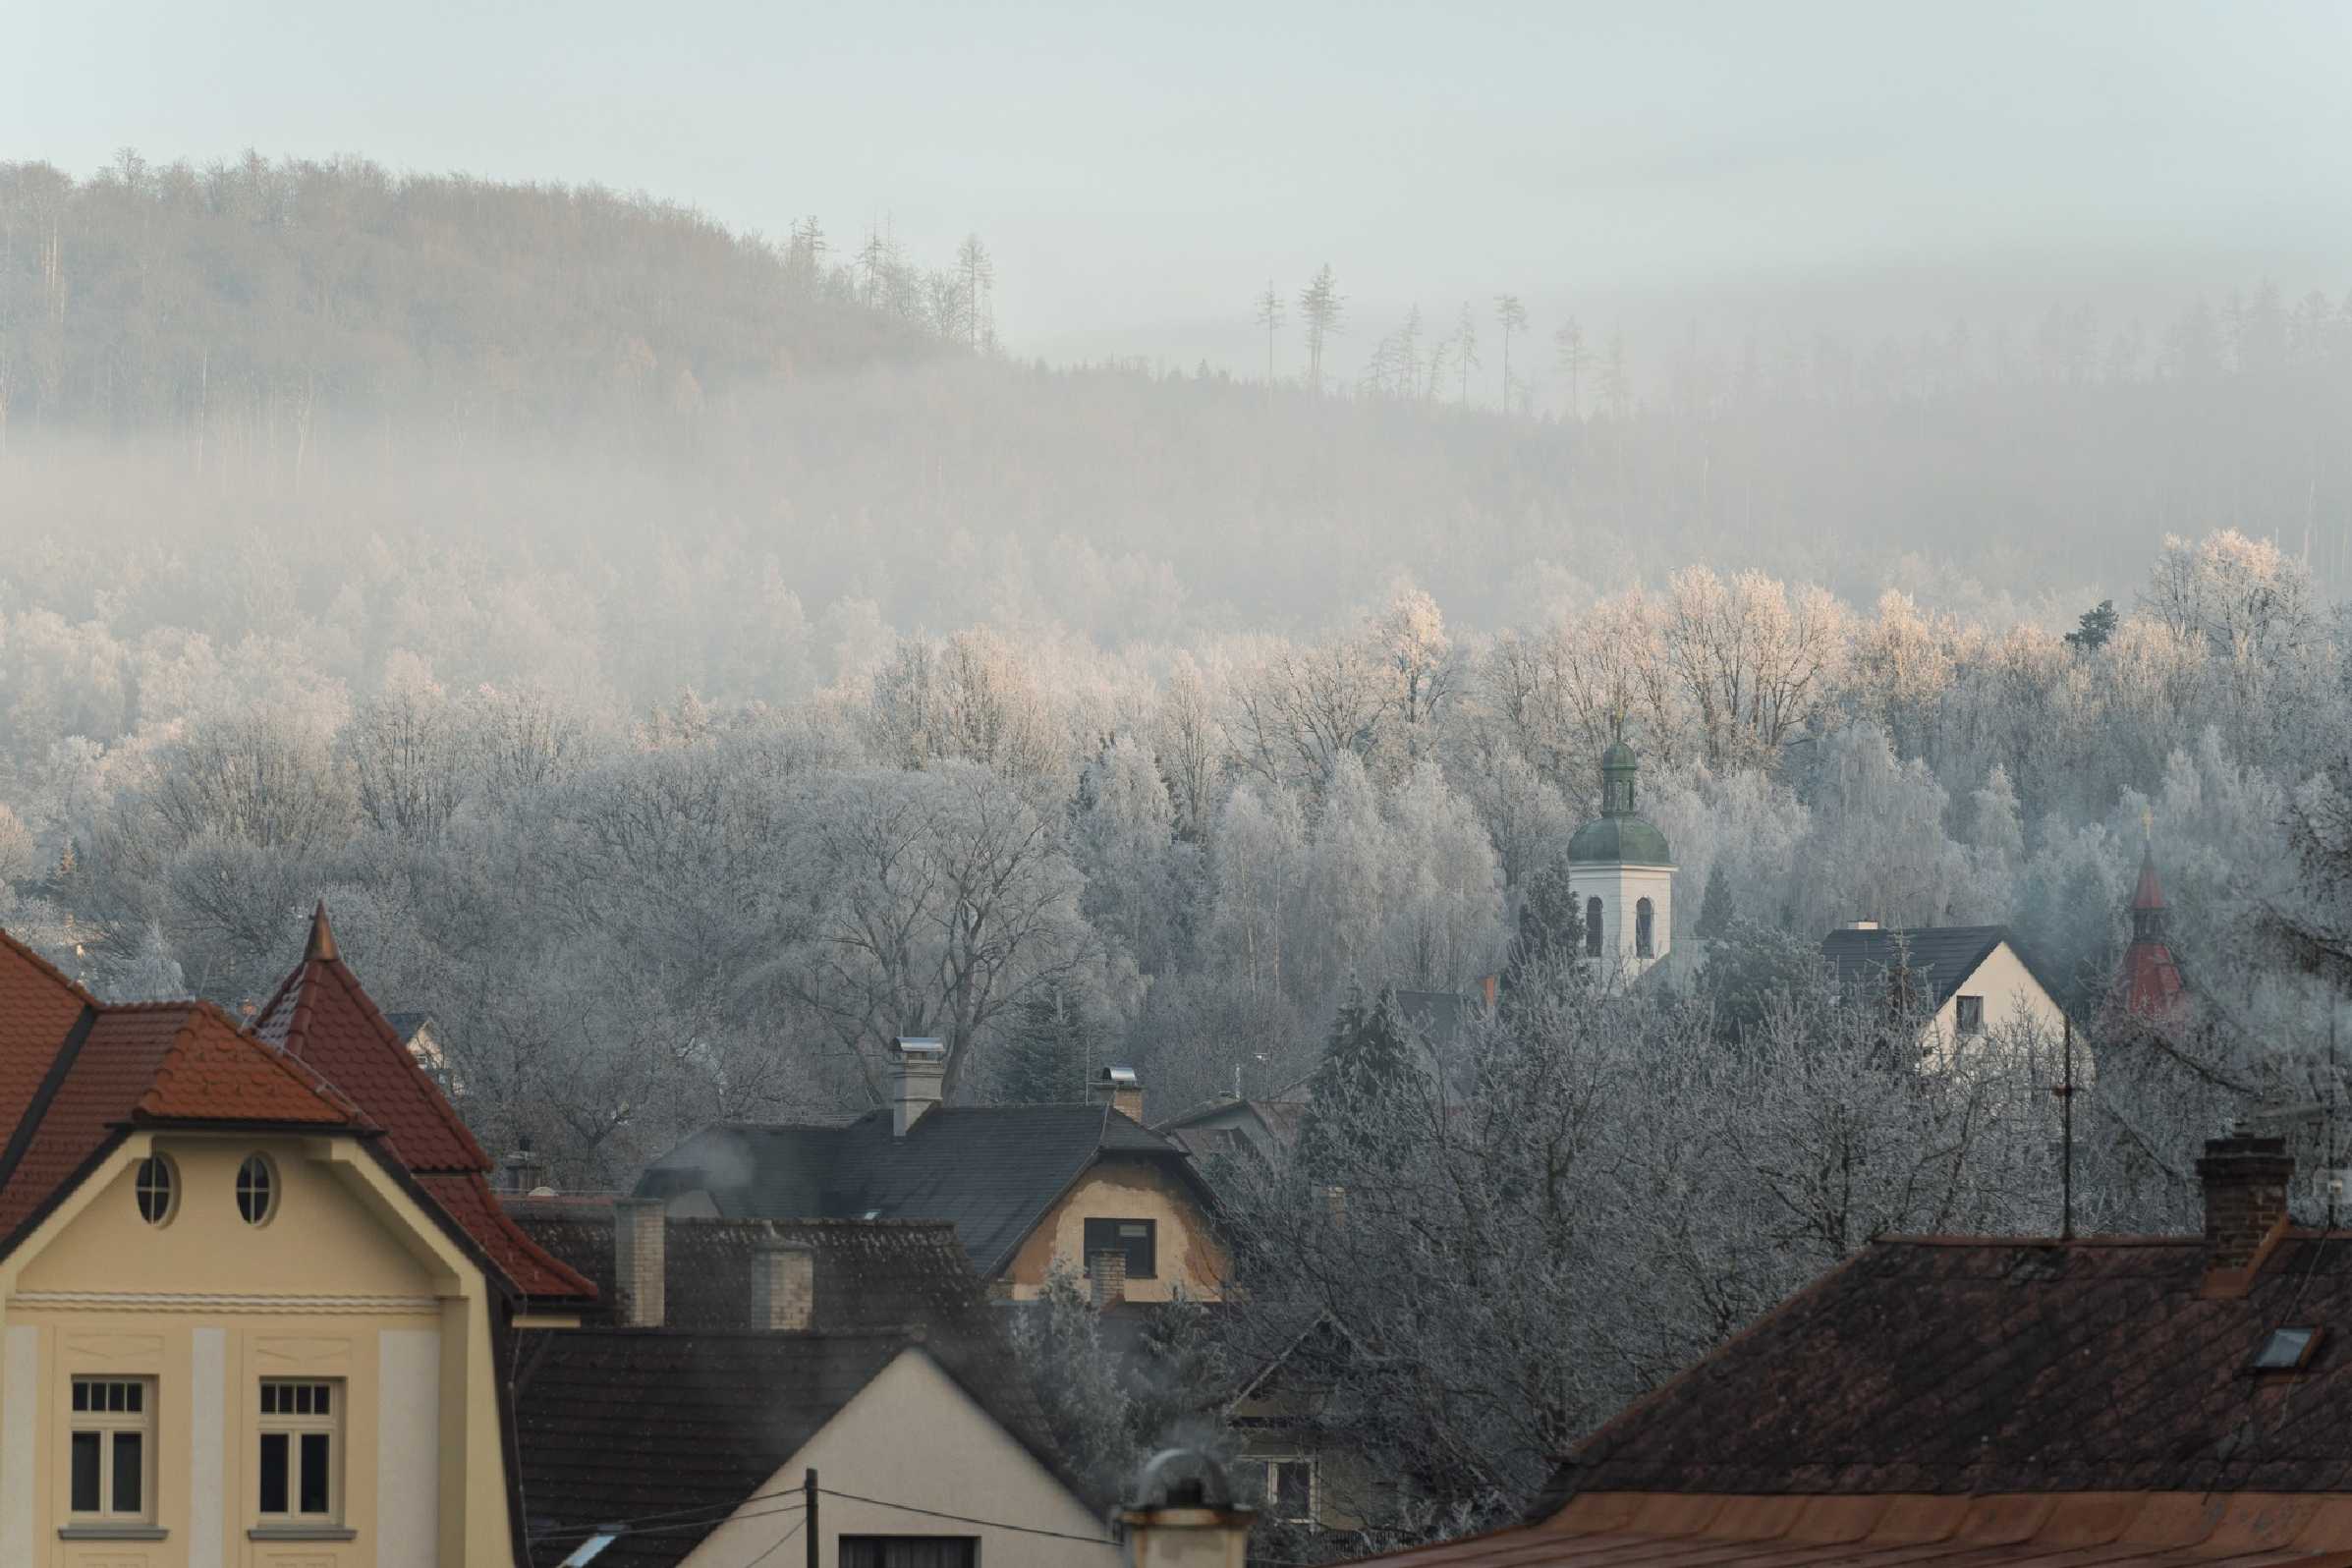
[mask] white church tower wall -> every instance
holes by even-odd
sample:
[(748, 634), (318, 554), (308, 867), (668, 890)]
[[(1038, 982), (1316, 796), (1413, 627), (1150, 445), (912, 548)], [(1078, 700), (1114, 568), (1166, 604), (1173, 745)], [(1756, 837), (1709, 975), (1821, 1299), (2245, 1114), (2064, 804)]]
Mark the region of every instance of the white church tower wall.
[(1586, 961), (1629, 980), (1638, 978), (1667, 956), (1671, 948), (1673, 881), (1676, 868), (1665, 835), (1638, 812), (1636, 805), (1638, 761), (1620, 736), (1604, 753), (1602, 760), (1602, 814), (1578, 830), (1569, 845), (1569, 883), (1585, 925)]

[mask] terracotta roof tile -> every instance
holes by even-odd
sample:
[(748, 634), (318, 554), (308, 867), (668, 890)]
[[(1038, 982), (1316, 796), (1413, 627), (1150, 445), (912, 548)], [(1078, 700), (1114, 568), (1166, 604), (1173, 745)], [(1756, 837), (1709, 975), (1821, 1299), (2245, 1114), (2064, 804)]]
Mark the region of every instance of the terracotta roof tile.
[(305, 958), (264, 1010), (261, 1029), (247, 1031), (209, 1002), (101, 1004), (25, 947), (0, 932), (0, 1116), (6, 1117), (16, 1163), (0, 1171), (0, 1238), (14, 1234), (127, 1123), (257, 1122), (381, 1130), (393, 1163), (404, 1167), (510, 1282), (530, 1296), (592, 1297), (592, 1284), (545, 1253), (506, 1215), (488, 1186), (489, 1160), (338, 956), (321, 908)]
[(170, 1002), (101, 1007), (48, 1102), (32, 1109), (37, 1117), (21, 1156), (0, 1190), (0, 1235), (12, 1234), (94, 1154), (117, 1127), (136, 1119), (161, 1122), (219, 1121), (359, 1126), (358, 1110), (236, 1025), (209, 1002)]
[(96, 999), (19, 940), (0, 930), (0, 1141), (22, 1123), (61, 1044), (84, 1009), (97, 1007)]

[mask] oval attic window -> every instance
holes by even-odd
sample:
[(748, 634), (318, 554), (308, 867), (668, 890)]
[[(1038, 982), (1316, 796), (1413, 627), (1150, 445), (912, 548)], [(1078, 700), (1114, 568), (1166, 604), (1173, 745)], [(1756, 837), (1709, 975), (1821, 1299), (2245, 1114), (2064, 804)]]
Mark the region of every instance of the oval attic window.
[(236, 1186), (238, 1208), (247, 1223), (257, 1226), (266, 1223), (273, 1215), (278, 1188), (273, 1164), (264, 1154), (254, 1153), (247, 1157), (239, 1168)]
[(167, 1155), (153, 1154), (141, 1160), (137, 1170), (135, 1192), (139, 1212), (149, 1225), (160, 1226), (168, 1222), (175, 1212), (178, 1188), (176, 1168)]

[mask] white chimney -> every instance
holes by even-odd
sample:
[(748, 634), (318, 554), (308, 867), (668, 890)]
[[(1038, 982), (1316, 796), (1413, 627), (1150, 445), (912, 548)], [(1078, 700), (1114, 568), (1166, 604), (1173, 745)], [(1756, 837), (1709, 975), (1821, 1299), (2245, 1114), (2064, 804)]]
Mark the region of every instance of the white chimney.
[(660, 1327), (665, 1319), (666, 1272), (666, 1204), (655, 1199), (621, 1199), (614, 1204), (615, 1321), (625, 1327)]
[(1225, 1469), (1207, 1454), (1187, 1448), (1155, 1454), (1143, 1468), (1134, 1497), (1117, 1512), (1135, 1568), (1245, 1568), (1256, 1512), (1237, 1506)]
[(1097, 1310), (1124, 1304), (1126, 1297), (1127, 1257), (1124, 1252), (1108, 1251), (1096, 1254), (1088, 1260), (1092, 1302)]
[(1875, 919), (1857, 919), (1845, 923), (1842, 928), (1849, 930), (1866, 931), (1874, 931), (1881, 928), (1880, 922)]
[(893, 1083), (894, 1136), (905, 1137), (922, 1117), (940, 1103), (944, 1071), (945, 1045), (938, 1038), (898, 1038), (898, 1062)]
[(814, 1250), (805, 1243), (777, 1241), (763, 1245), (756, 1256), (754, 1282), (753, 1319), (755, 1327), (782, 1331), (809, 1331), (814, 1327)]

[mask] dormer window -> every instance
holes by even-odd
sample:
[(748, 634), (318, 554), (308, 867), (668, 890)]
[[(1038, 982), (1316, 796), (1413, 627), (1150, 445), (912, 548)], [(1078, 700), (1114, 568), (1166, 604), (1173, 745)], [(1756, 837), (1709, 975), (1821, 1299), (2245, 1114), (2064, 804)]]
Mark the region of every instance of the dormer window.
[(240, 1166), (236, 1182), (236, 1196), (239, 1212), (249, 1225), (259, 1226), (266, 1224), (274, 1214), (277, 1200), (278, 1186), (274, 1165), (265, 1154), (254, 1153), (248, 1156)]
[(168, 1223), (176, 1212), (179, 1186), (176, 1169), (169, 1157), (159, 1153), (150, 1155), (140, 1162), (135, 1179), (135, 1198), (140, 1214), (148, 1224), (159, 1227)]

